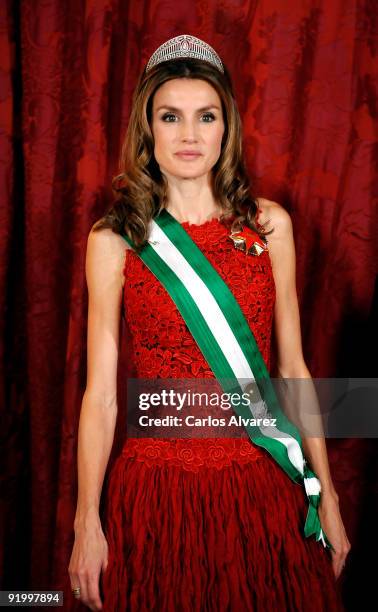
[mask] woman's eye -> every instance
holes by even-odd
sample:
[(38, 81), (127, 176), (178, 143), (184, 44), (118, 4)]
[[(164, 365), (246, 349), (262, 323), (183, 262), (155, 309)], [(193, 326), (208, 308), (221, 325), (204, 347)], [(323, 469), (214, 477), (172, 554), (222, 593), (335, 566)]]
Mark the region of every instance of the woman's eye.
[[(167, 118), (170, 117), (174, 117), (176, 116), (172, 113), (167, 113), (163, 115), (162, 118), (163, 121), (166, 121)], [(169, 122), (170, 122), (172, 121), (167, 121)]]
[[(211, 122), (216, 119), (215, 118), (215, 117), (213, 113), (206, 113), (202, 116), (205, 117), (210, 118)], [(208, 122), (210, 121), (206, 121), (204, 122)]]

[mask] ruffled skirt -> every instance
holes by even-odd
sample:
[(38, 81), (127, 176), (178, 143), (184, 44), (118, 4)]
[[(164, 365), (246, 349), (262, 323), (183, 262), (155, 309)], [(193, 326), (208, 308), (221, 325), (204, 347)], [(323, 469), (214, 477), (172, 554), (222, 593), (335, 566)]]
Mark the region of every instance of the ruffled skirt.
[(312, 537), (304, 538), (303, 531), (308, 506), (304, 488), (292, 481), (267, 452), (254, 446), (248, 441), (235, 439), (207, 440), (155, 441), (128, 439), (110, 473), (106, 496), (104, 531), (109, 547), (108, 569), (100, 576), (104, 612), (224, 612), (257, 611), (339, 612), (343, 610), (338, 584), (333, 574), (330, 551)]

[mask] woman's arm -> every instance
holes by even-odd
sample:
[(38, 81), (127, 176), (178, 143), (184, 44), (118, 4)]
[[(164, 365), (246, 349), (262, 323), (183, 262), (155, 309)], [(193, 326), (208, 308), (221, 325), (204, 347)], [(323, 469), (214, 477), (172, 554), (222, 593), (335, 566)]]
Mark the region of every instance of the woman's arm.
[[(258, 219), (260, 224), (270, 219), (270, 223), (267, 229), (275, 228), (273, 232), (268, 237), (268, 244), (276, 290), (276, 298), (274, 316), (274, 328), (277, 344), (277, 366), (279, 375), (284, 379), (311, 379), (311, 375), (305, 363), (302, 350), (300, 319), (296, 287), (296, 272), (295, 249), (291, 217), (282, 206), (274, 202), (259, 198), (259, 204), (262, 212)], [(338, 497), (331, 477), (324, 436), (302, 437), (303, 449), (311, 467), (318, 477), (321, 485), (321, 496), (320, 509), (324, 518), (323, 528), (338, 554), (334, 559), (334, 568), (337, 576), (341, 570), (342, 563), (350, 547), (341, 519), (338, 508)], [(315, 431), (319, 431), (320, 414)], [(298, 414), (299, 420), (302, 415)]]
[(98, 515), (100, 498), (103, 481), (113, 442), (117, 411), (117, 369), (120, 315), (122, 294), (122, 275), (126, 242), (109, 229), (105, 229), (98, 232), (90, 232), (87, 243), (86, 266), (86, 275), (88, 291), (87, 360), (87, 382), (81, 408), (78, 437), (78, 494), (75, 527), (86, 521), (88, 517), (92, 518)]
[[(311, 379), (311, 375), (305, 363), (302, 350), (300, 319), (296, 287), (296, 273), (295, 250), (291, 220), (290, 216), (284, 208), (275, 202), (265, 200), (259, 222), (271, 219), (268, 229), (274, 228), (274, 232), (268, 237), (268, 244), (276, 290), (276, 298), (274, 314), (274, 328), (277, 344), (277, 369), (280, 377), (294, 381), (292, 389), (295, 385), (295, 379)], [(337, 498), (337, 494), (331, 478), (327, 456), (324, 437), (314, 437), (303, 438), (303, 446), (308, 460), (318, 476), (321, 483), (322, 491)], [(318, 427), (314, 431), (318, 431), (321, 426), (317, 423)], [(302, 416), (297, 414), (298, 420)], [(294, 413), (296, 408), (292, 408)]]
[(86, 259), (86, 276), (88, 291), (87, 360), (87, 382), (81, 408), (78, 436), (78, 493), (76, 513), (74, 522), (75, 542), (70, 562), (69, 571), (72, 587), (81, 586), (81, 601), (94, 609), (101, 609), (101, 602), (99, 592), (99, 576), (101, 569), (105, 570), (107, 565), (107, 544), (102, 531), (99, 514), (99, 505), (104, 477), (113, 442), (117, 411), (117, 373), (119, 330), (123, 280), (123, 271), (126, 243), (122, 237), (107, 229), (96, 232), (91, 231), (88, 237)]

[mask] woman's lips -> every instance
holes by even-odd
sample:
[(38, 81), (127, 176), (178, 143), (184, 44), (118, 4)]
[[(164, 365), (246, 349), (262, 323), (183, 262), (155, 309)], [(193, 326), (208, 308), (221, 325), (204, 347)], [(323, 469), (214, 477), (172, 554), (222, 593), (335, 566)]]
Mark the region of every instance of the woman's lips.
[(196, 159), (202, 155), (200, 153), (184, 152), (177, 152), (175, 155), (184, 160), (192, 160)]

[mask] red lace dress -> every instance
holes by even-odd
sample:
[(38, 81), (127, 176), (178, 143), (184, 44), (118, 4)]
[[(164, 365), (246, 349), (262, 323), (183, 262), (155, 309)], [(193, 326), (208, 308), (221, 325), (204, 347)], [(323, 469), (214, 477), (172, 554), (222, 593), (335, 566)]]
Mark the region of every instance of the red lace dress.
[[(109, 547), (109, 564), (101, 577), (104, 611), (209, 612), (286, 610), (302, 612), (343, 610), (328, 552), (313, 539), (306, 539), (302, 533), (308, 507), (304, 489), (290, 479), (265, 450), (253, 445), (249, 438), (216, 438), (188, 439), (128, 438), (111, 471), (106, 497), (104, 528)], [(126, 252), (124, 298), (125, 314), (133, 341), (133, 358), (139, 378), (215, 378), (167, 291), (133, 251)], [(181, 223), (229, 286), (249, 323), (268, 368), (270, 364), (270, 349), (275, 287), (269, 255), (266, 251), (259, 256), (246, 256), (244, 252), (236, 250), (228, 236), (230, 228), (215, 218), (200, 225)]]

